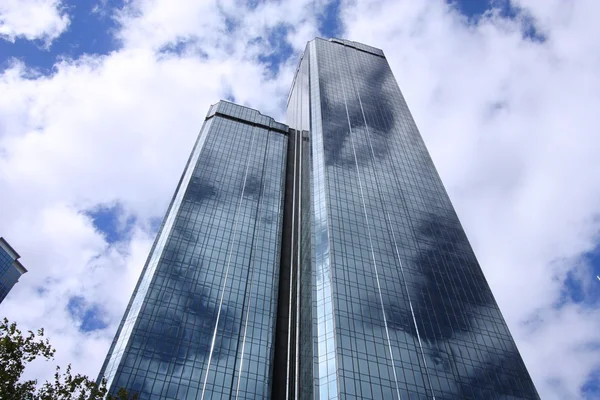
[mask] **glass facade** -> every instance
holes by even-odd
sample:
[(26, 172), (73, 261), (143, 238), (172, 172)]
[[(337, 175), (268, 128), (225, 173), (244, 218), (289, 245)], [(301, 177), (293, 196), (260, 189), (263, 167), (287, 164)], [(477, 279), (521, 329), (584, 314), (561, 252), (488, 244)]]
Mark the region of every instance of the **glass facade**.
[(327, 40), (315, 39), (308, 44), (299, 66), (288, 103), (288, 123), (292, 129), (310, 130), (310, 155), (311, 229), (312, 317), (313, 351), (312, 356), (314, 392), (307, 397), (326, 399), (342, 398), (383, 399), (537, 399), (538, 395), (492, 294), (382, 51), (365, 45), (338, 39)]
[(9, 244), (6, 240), (0, 237), (0, 303), (4, 300), (10, 291), (17, 282), (21, 275), (27, 272), (27, 271), (18, 260), (19, 256)]
[(113, 393), (123, 386), (143, 399), (210, 399), (234, 398), (313, 399), (539, 399), (536, 391), (382, 51), (363, 44), (337, 39), (309, 41), (297, 69), (288, 100), (287, 126), (248, 108), (222, 101), (211, 107), (101, 372)]
[(253, 110), (221, 101), (211, 108), (161, 228), (100, 375), (106, 378), (112, 393), (122, 386), (139, 394), (141, 399), (197, 399), (262, 398), (270, 395), (279, 266), (279, 261), (287, 137), (287, 127)]

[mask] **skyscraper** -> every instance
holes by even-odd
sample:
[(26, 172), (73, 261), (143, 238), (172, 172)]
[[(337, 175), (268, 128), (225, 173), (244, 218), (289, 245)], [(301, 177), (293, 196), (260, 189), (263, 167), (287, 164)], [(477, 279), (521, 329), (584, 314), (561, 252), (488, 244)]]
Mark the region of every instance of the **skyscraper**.
[(125, 387), (147, 399), (246, 398), (268, 398), (272, 365), (281, 240), (283, 200), (288, 127), (253, 110), (226, 102), (221, 102), (211, 107), (165, 217), (101, 373), (107, 380), (110, 388)]
[(18, 253), (12, 248), (4, 238), (0, 237), (0, 303), (4, 300), (12, 288), (17, 282), (21, 275), (28, 272), (18, 260), (20, 257)]
[(418, 131), (382, 51), (351, 41), (316, 39), (308, 43), (299, 65), (287, 103), (287, 126), (246, 108), (222, 101), (211, 108), (101, 373), (113, 391), (122, 386), (141, 394), (142, 398), (282, 398), (537, 399), (538, 395)]

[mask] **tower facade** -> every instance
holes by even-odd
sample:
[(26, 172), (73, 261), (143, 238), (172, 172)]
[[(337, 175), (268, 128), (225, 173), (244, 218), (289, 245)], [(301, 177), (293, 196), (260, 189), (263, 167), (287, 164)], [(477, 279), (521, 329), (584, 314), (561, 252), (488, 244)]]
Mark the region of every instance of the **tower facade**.
[(18, 260), (20, 257), (18, 253), (14, 250), (4, 238), (0, 237), (0, 303), (4, 300), (12, 288), (17, 282), (21, 275), (28, 272)]
[(305, 158), (310, 166), (311, 224), (311, 260), (306, 269), (312, 272), (312, 343), (314, 398), (485, 399), (500, 398), (536, 399), (538, 395), (406, 104), (383, 52), (375, 48), (351, 41), (315, 39), (308, 44), (299, 65), (288, 102), (287, 122), (292, 129), (310, 131), (310, 149)]
[(274, 333), (276, 319), (286, 154), (288, 127), (253, 110), (226, 102), (221, 102), (211, 107), (202, 128), (100, 374), (114, 393), (122, 387), (139, 394), (141, 399), (197, 399), (268, 398), (271, 385)]
[(260, 398), (379, 399), (538, 399), (538, 395), (381, 49), (339, 39), (309, 41), (299, 64), (288, 100), (286, 126), (247, 108), (222, 101), (211, 108), (101, 372), (113, 393), (122, 386), (148, 399)]

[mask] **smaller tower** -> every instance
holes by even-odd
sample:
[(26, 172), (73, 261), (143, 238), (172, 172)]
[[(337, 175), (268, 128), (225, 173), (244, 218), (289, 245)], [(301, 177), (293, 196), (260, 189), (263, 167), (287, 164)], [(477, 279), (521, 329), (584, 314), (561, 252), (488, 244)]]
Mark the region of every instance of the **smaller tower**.
[(2, 302), (22, 274), (28, 272), (18, 260), (20, 256), (9, 244), (3, 237), (0, 237), (0, 302)]

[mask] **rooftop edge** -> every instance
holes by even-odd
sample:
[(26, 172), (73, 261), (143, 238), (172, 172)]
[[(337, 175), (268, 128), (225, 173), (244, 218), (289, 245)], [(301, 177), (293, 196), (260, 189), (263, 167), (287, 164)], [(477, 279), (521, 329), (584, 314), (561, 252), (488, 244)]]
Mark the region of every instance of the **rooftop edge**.
[(262, 127), (269, 130), (275, 130), (287, 134), (289, 129), (288, 125), (277, 121), (271, 117), (263, 114), (259, 111), (255, 109), (224, 100), (220, 100), (220, 101), (210, 106), (209, 110), (205, 119), (209, 119), (216, 115)]

